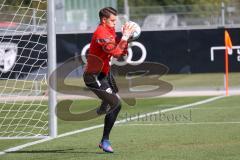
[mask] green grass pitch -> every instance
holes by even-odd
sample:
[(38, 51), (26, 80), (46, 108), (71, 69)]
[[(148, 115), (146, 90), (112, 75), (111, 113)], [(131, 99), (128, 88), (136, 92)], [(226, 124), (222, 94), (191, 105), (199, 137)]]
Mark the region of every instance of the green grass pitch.
[[(65, 159), (72, 160), (78, 159), (95, 160), (103, 159), (126, 160), (143, 160), (147, 159), (158, 160), (158, 159), (165, 160), (240, 160), (239, 152), (240, 148), (240, 108), (239, 103), (240, 101), (238, 96), (230, 96), (212, 102), (188, 108), (167, 112), (150, 117), (141, 118), (115, 126), (111, 134), (112, 145), (115, 151), (115, 154), (106, 154), (96, 147), (102, 135), (102, 128), (100, 128), (56, 139), (28, 147), (18, 151), (4, 154), (0, 156), (0, 159), (6, 160), (25, 159), (31, 160), (39, 159), (48, 160), (52, 159), (65, 160)], [(163, 98), (138, 100), (136, 107), (131, 107), (124, 105), (119, 117), (121, 119), (128, 117), (169, 108), (201, 101), (210, 97), (179, 97), (175, 98)], [(92, 126), (103, 123), (103, 116), (92, 120), (80, 122), (69, 122), (58, 120), (59, 135), (60, 134)], [(74, 114), (89, 109), (98, 104), (97, 100), (82, 100), (75, 102), (71, 109)], [(1, 151), (16, 146), (35, 140), (0, 140), (0, 147)], [(81, 108), (79, 105), (81, 102)]]

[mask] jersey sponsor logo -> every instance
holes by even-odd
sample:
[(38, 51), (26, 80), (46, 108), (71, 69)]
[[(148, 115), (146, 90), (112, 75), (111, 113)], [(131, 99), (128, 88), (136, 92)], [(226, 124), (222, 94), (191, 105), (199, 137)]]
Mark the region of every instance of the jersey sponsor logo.
[(17, 44), (8, 42), (1, 42), (0, 45), (0, 71), (4, 73), (5, 73), (9, 72), (15, 63), (16, 61), (17, 55), (17, 51), (18, 49)]
[(97, 39), (96, 42), (99, 43), (107, 43), (113, 41), (109, 38), (104, 38), (102, 39)]

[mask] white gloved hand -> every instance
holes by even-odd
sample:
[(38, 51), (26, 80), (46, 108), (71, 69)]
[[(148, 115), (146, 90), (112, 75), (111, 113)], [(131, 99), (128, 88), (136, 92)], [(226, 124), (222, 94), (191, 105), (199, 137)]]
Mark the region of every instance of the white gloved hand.
[(129, 22), (127, 22), (123, 25), (122, 30), (122, 35), (123, 33), (122, 39), (127, 41), (133, 34), (133, 32), (134, 32), (136, 28), (134, 24)]

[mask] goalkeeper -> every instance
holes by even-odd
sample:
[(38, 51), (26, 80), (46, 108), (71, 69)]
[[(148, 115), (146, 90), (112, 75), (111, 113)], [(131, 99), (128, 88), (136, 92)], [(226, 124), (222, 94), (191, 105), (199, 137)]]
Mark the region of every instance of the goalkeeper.
[(93, 34), (87, 59), (87, 65), (85, 69), (84, 78), (85, 83), (87, 87), (97, 95), (102, 101), (100, 107), (96, 110), (98, 115), (105, 114), (104, 127), (102, 139), (99, 146), (104, 152), (114, 153), (109, 140), (109, 135), (112, 128), (115, 122), (119, 112), (121, 108), (121, 103), (119, 98), (117, 94), (118, 90), (116, 84), (112, 75), (110, 71), (110, 67), (109, 63), (112, 56), (118, 58), (126, 54), (127, 54), (128, 40), (132, 35), (134, 31), (134, 27), (127, 23), (123, 26), (122, 36), (121, 39), (117, 39), (115, 31), (116, 22), (117, 18), (117, 11), (111, 7), (107, 7), (100, 10), (99, 13), (100, 23), (96, 30)]

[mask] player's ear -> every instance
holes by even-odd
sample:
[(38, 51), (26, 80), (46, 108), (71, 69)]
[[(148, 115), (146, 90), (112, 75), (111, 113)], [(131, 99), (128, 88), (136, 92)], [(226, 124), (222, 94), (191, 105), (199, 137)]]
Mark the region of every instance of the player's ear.
[(103, 24), (105, 24), (107, 20), (107, 18), (103, 17), (101, 20)]

